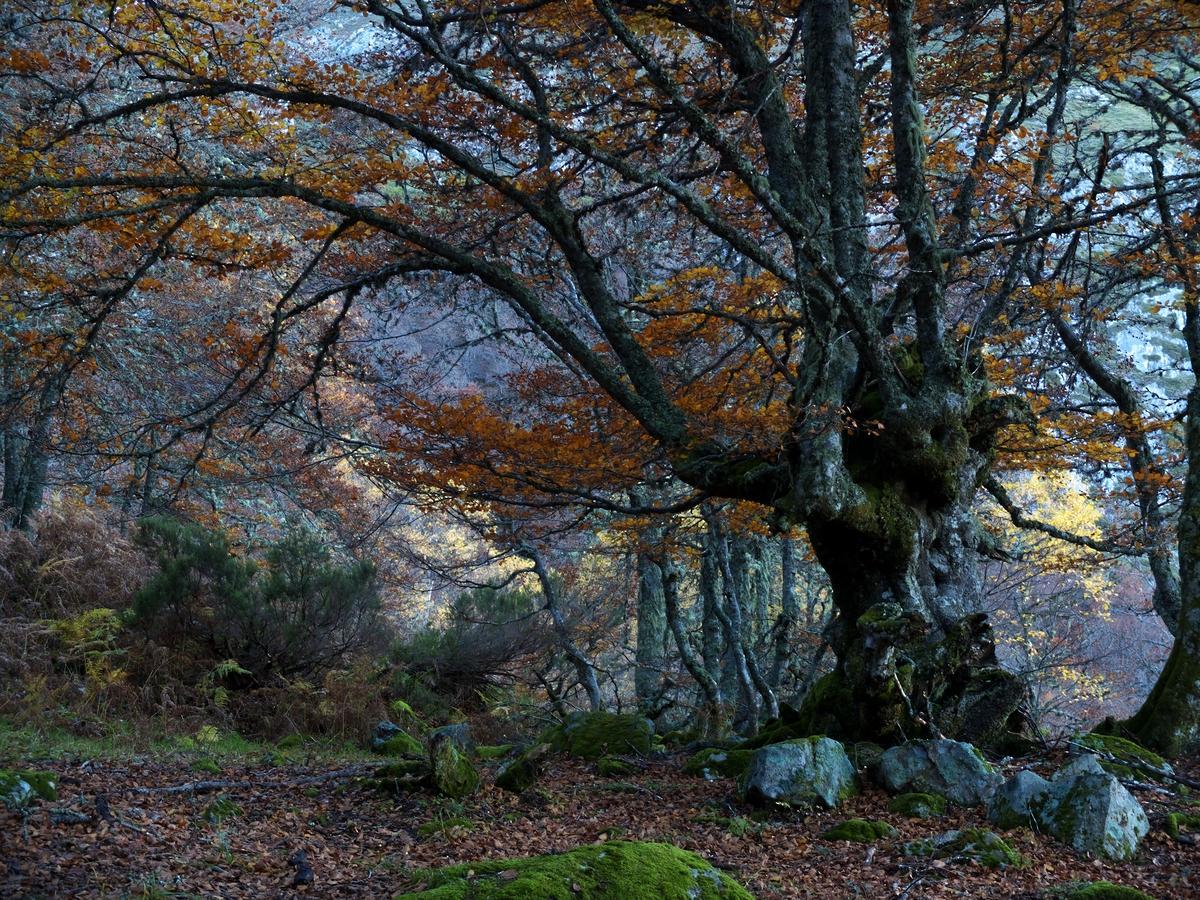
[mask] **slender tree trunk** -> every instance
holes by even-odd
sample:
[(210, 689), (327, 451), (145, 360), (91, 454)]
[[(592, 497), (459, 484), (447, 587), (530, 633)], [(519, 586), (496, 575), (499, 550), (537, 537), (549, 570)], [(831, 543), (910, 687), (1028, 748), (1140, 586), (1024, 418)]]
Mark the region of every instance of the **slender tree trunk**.
[(680, 572), (672, 560), (663, 560), (661, 567), (666, 617), (683, 665), (699, 686), (702, 697), (702, 703), (696, 731), (704, 738), (713, 739), (723, 736), (725, 729), (725, 709), (719, 680), (708, 670), (702, 659), (697, 656), (687, 635), (680, 612), (679, 595)]
[(773, 658), (769, 681), (773, 689), (777, 691), (780, 685), (790, 653), (790, 641), (792, 630), (799, 617), (799, 612), (795, 590), (795, 555), (793, 541), (786, 535), (779, 537), (781, 578), (781, 609), (773, 627)]
[(604, 706), (594, 667), (573, 640), (559, 603), (557, 589), (549, 575), (541, 556), (536, 550), (530, 547), (523, 547), (521, 553), (533, 563), (535, 574), (542, 589), (547, 611), (550, 613), (553, 626), (561, 648), (576, 670), (580, 682), (587, 694), (591, 710), (598, 711)]

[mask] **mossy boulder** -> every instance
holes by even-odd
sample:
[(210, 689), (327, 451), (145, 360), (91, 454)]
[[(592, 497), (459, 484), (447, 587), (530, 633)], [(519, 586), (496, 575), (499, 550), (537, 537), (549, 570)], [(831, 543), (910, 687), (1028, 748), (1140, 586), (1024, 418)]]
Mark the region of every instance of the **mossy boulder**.
[(750, 893), (698, 855), (666, 844), (645, 842), (611, 841), (558, 854), (526, 858), (482, 861), (418, 873), (414, 878), (419, 887), (414, 891), (398, 895), (394, 900), (754, 900)]
[(903, 845), (904, 855), (973, 863), (990, 868), (1018, 867), (1025, 864), (1025, 859), (994, 832), (979, 827), (948, 831), (932, 838), (910, 842)]
[(1165, 828), (1166, 833), (1173, 839), (1177, 841), (1181, 840), (1185, 835), (1194, 834), (1200, 835), (1200, 814), (1177, 812), (1172, 812), (1166, 817)]
[(480, 787), (480, 777), (470, 758), (451, 735), (443, 734), (432, 737), (430, 744), (430, 783), (437, 792), (450, 798), (461, 799), (474, 793)]
[(714, 780), (719, 777), (740, 778), (744, 775), (754, 754), (754, 750), (727, 750), (719, 748), (705, 748), (692, 755), (684, 765), (684, 773)]
[(915, 792), (936, 793), (961, 806), (973, 806), (986, 803), (1003, 779), (972, 745), (957, 741), (939, 739), (914, 741), (890, 748), (883, 753), (877, 766), (877, 773), (881, 784), (892, 793)]
[(857, 792), (856, 773), (841, 743), (822, 735), (765, 746), (755, 751), (740, 785), (740, 792), (744, 800), (760, 804), (782, 803), (794, 806), (820, 805), (832, 809)]
[(988, 806), (988, 818), (991, 823), (1003, 829), (1009, 829), (1023, 826), (1038, 827), (1036, 812), (1050, 788), (1050, 782), (1030, 770), (1021, 770), (1004, 782), (990, 798)]
[(0, 770), (0, 799), (8, 806), (15, 809), (24, 808), (39, 799), (49, 801), (57, 801), (57, 776), (54, 772), (26, 770), (22, 771), (12, 770)]
[(888, 808), (890, 812), (901, 814), (913, 818), (932, 818), (944, 815), (947, 807), (947, 802), (946, 798), (936, 794), (921, 792), (910, 792), (895, 796), (889, 801)]
[(1118, 736), (1098, 733), (1077, 734), (1071, 741), (1072, 753), (1077, 754), (1089, 752), (1097, 755), (1103, 769), (1118, 778), (1128, 780), (1163, 780), (1163, 774), (1173, 774), (1173, 769), (1162, 757), (1130, 740)]
[(647, 755), (653, 747), (653, 725), (650, 720), (638, 715), (598, 711), (572, 714), (562, 725), (549, 729), (543, 739), (555, 749), (578, 757), (595, 760), (609, 754), (630, 754)]
[(545, 759), (552, 751), (551, 745), (543, 743), (533, 746), (503, 763), (497, 772), (495, 780), (497, 786), (514, 793), (521, 793), (528, 789), (536, 782)]
[(862, 843), (872, 843), (881, 839), (894, 837), (898, 834), (897, 830), (887, 822), (868, 820), (860, 818), (851, 818), (823, 832), (820, 836), (826, 840), (843, 840)]
[(1156, 900), (1153, 897), (1135, 888), (1116, 884), (1106, 881), (1099, 881), (1083, 884), (1073, 884), (1066, 887), (1065, 892), (1053, 894), (1063, 900)]
[(1076, 850), (1116, 860), (1127, 860), (1135, 854), (1141, 840), (1149, 832), (1149, 824), (1142, 806), (1113, 775), (1103, 771), (1097, 758), (1091, 755), (1078, 757), (1053, 776), (1045, 793), (1031, 808), (1040, 828)]
[(450, 740), (460, 751), (472, 757), (477, 755), (476, 745), (469, 724), (465, 722), (458, 722), (445, 725), (432, 729), (426, 737), (427, 746), (432, 746), (435, 741)]

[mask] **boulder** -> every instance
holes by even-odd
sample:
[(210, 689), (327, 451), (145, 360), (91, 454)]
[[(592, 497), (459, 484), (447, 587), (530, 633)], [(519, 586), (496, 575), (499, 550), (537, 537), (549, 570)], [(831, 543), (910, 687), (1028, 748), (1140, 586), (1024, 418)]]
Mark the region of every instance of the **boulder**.
[(885, 750), (876, 766), (879, 780), (891, 793), (912, 792), (936, 793), (961, 806), (976, 806), (987, 801), (1003, 779), (972, 745), (957, 741), (937, 739), (908, 742)]
[(1029, 770), (1021, 770), (1007, 780), (996, 790), (988, 804), (988, 815), (989, 821), (1001, 828), (1007, 829), (1023, 826), (1037, 827), (1035, 810), (1050, 788), (1050, 781)]
[(427, 738), (427, 744), (431, 747), (436, 740), (448, 739), (453, 742), (460, 751), (470, 756), (476, 755), (476, 746), (471, 734), (470, 725), (464, 722), (445, 725), (431, 730)]
[(664, 900), (754, 900), (750, 893), (698, 855), (667, 844), (645, 842), (613, 841), (544, 856), (474, 862), (413, 874), (413, 883), (421, 885), (413, 892), (398, 894), (393, 900), (413, 900), (466, 897), (479, 898), (578, 898), (582, 900), (628, 900), (632, 898), (660, 898)]
[(646, 755), (652, 750), (654, 734), (652, 722), (644, 717), (631, 714), (619, 714), (598, 711), (573, 713), (562, 725), (549, 729), (544, 738), (554, 749), (587, 759), (596, 760), (605, 755), (637, 754)]
[(467, 752), (460, 748), (452, 734), (444, 733), (431, 736), (429, 747), (430, 755), (430, 780), (435, 790), (442, 795), (456, 799), (460, 799), (473, 793), (480, 787), (480, 778)]
[(821, 805), (832, 809), (857, 792), (855, 771), (841, 743), (827, 737), (815, 736), (769, 745), (754, 751), (741, 785), (743, 799), (758, 803), (780, 802), (796, 806)]
[(1040, 828), (1077, 850), (1116, 860), (1126, 860), (1134, 855), (1142, 839), (1149, 832), (1149, 823), (1141, 805), (1114, 776), (1104, 771), (1095, 755), (1079, 756), (1053, 776), (1046, 791), (1032, 808)]
[(495, 780), (497, 785), (503, 789), (516, 793), (522, 793), (534, 784), (540, 774), (544, 760), (552, 751), (550, 744), (542, 743), (531, 747), (514, 757), (504, 762), (497, 771)]
[(960, 830), (952, 830), (932, 838), (905, 843), (902, 848), (905, 855), (926, 857), (957, 862), (970, 862), (990, 868), (1000, 868), (1023, 865), (1026, 861), (994, 832), (979, 828), (968, 828)]
[(377, 750), (383, 746), (388, 740), (397, 735), (405, 733), (399, 726), (388, 720), (382, 720), (376, 724), (370, 743), (373, 750)]

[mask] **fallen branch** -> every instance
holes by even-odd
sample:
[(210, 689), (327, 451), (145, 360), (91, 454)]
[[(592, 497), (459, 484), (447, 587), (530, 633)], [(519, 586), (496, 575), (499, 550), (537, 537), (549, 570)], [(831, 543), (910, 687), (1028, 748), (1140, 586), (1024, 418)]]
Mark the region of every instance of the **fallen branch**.
[[(1180, 776), (1171, 771), (1159, 768), (1135, 759), (1121, 757), (1072, 741), (1068, 741), (1068, 746), (1076, 748), (1083, 752), (1096, 756), (1105, 761), (1132, 769), (1136, 769), (1161, 779), (1169, 780), (1194, 789), (1200, 789), (1200, 781)], [(1135, 781), (1131, 784), (1141, 787), (1142, 783)]]
[(345, 778), (360, 777), (370, 773), (375, 767), (371, 765), (366, 766), (362, 765), (317, 775), (306, 776), (280, 781), (263, 782), (259, 781), (211, 780), (189, 782), (177, 785), (148, 787), (136, 786), (124, 789), (128, 792), (138, 794), (200, 794), (226, 790), (277, 788), (285, 788), (320, 783)]

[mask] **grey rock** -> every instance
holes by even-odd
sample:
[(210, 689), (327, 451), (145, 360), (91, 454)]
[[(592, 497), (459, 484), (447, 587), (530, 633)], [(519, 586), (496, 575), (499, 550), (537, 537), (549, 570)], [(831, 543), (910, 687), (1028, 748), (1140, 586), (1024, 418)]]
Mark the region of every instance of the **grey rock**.
[(444, 739), (449, 740), (462, 752), (472, 755), (476, 753), (476, 746), (471, 734), (469, 723), (455, 723), (432, 729), (427, 736), (427, 743), (431, 746), (436, 742)]
[(1036, 819), (1041, 828), (1076, 850), (1116, 860), (1127, 860), (1135, 854), (1142, 839), (1149, 832), (1149, 824), (1143, 807), (1114, 776), (1104, 771), (1095, 755), (1079, 756), (1053, 776), (1045, 795), (1033, 805)]
[(1029, 770), (1022, 770), (1007, 780), (995, 791), (988, 804), (988, 818), (990, 822), (1004, 829), (1025, 826), (1036, 825), (1035, 809), (1049, 791), (1051, 783), (1046, 779)]
[(393, 722), (386, 720), (382, 720), (375, 726), (371, 741), (371, 748), (377, 751), (381, 750), (386, 744), (388, 740), (403, 732), (401, 728)]
[(814, 736), (769, 745), (755, 751), (741, 785), (742, 796), (749, 801), (759, 803), (781, 802), (796, 806), (820, 805), (832, 809), (857, 792), (855, 770), (842, 744), (828, 737)]
[(959, 741), (936, 739), (910, 742), (890, 748), (883, 753), (877, 766), (878, 778), (891, 793), (918, 792), (939, 794), (960, 806), (975, 806), (986, 802), (1004, 780), (973, 746)]

